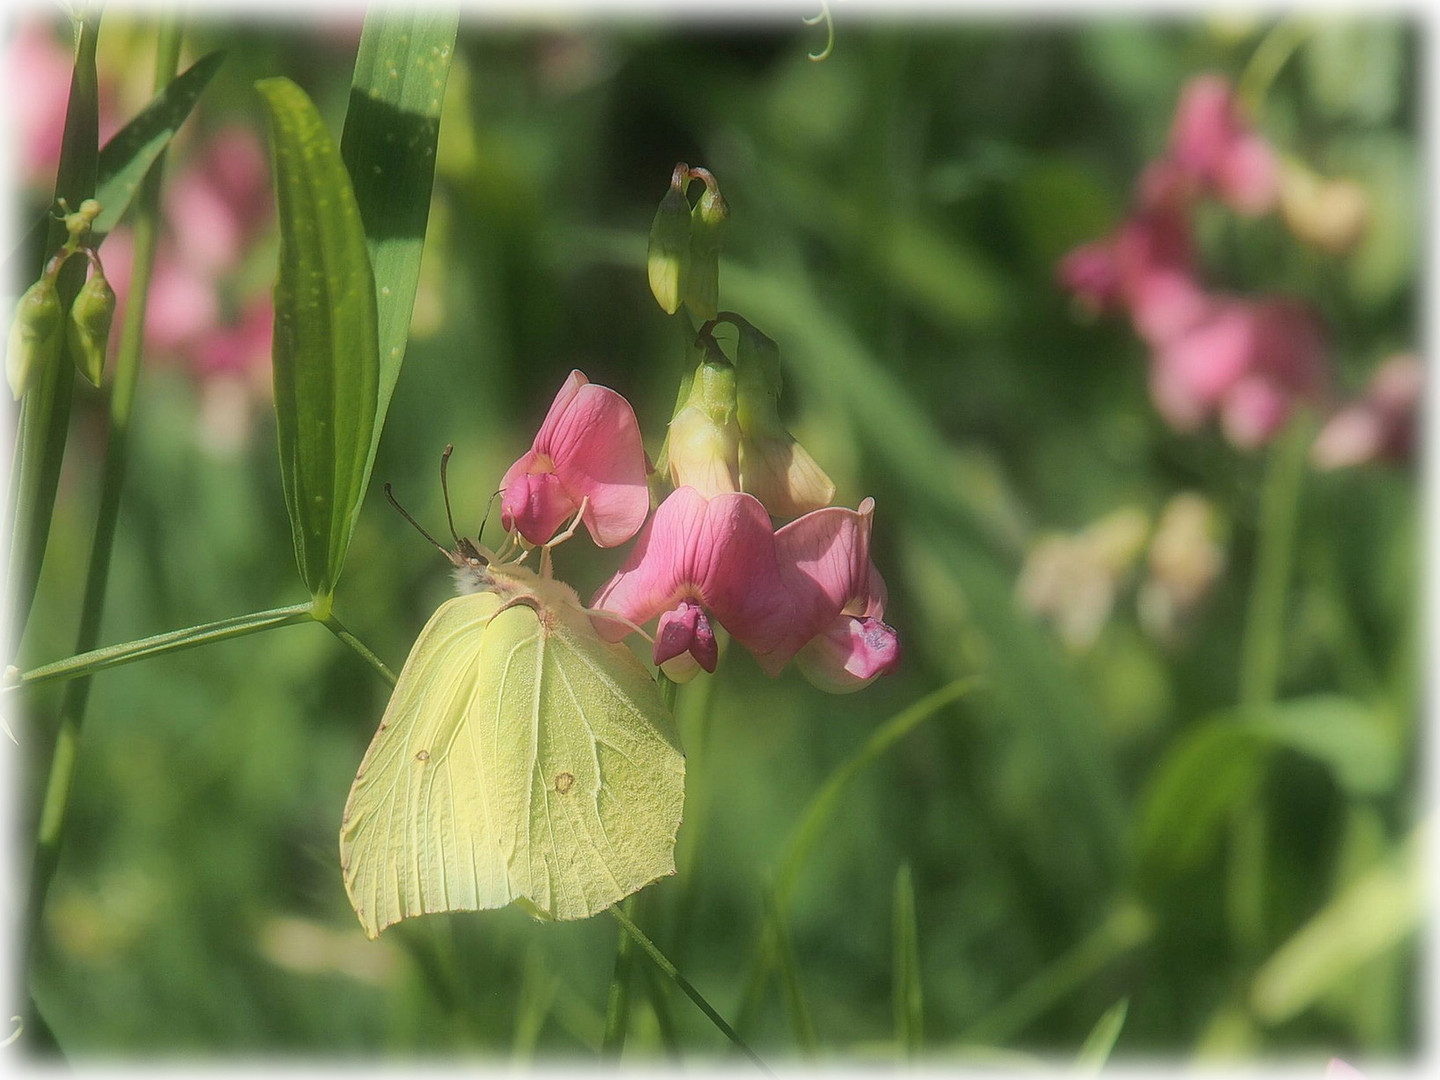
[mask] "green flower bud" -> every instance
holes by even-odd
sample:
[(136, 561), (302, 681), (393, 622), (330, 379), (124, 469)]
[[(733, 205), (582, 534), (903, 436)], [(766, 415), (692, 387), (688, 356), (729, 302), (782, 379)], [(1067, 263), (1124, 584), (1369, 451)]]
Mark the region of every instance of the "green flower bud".
[(70, 309), (66, 343), (67, 350), (78, 371), (94, 386), (99, 387), (103, 372), (110, 329), (115, 309), (116, 297), (102, 271), (97, 269), (89, 278), (81, 289)]
[(647, 261), (648, 278), (652, 292), (660, 306), (670, 315), (679, 309), (690, 258), (691, 212), (685, 193), (686, 168), (682, 165), (676, 168), (670, 187), (661, 202), (651, 226)]
[(835, 495), (835, 485), (824, 471), (788, 431), (779, 417), (778, 404), (782, 383), (779, 349), (774, 341), (743, 320), (735, 320), (740, 336), (736, 352), (736, 411), (740, 432), (740, 488), (758, 497), (772, 516), (788, 520), (829, 505)]
[[(728, 218), (728, 206), (716, 187), (708, 185), (691, 213), (689, 267), (684, 279), (684, 301), (696, 317), (702, 321), (715, 318), (718, 308), (718, 269), (724, 223)], [(691, 170), (702, 174), (703, 170)]]
[(16, 401), (20, 399), (38, 371), (58, 357), (62, 347), (64, 332), (64, 313), (52, 280), (42, 278), (30, 286), (17, 303), (7, 347), (6, 374)]
[(739, 477), (740, 429), (736, 419), (736, 370), (727, 362), (706, 360), (695, 369), (687, 402), (670, 422), (668, 437), (668, 465), (674, 487), (691, 486), (708, 498), (721, 493), (740, 490)]

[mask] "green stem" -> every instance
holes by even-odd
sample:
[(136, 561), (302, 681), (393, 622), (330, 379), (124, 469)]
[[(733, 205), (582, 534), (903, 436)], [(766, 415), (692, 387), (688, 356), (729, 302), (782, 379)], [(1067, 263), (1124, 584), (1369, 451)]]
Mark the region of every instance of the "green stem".
[(376, 654), (344, 627), (332, 611), (322, 621), (323, 625), (333, 633), (337, 638), (348, 646), (369, 663), (384, 680), (393, 688), (397, 681), (396, 675)]
[(1278, 20), (1259, 42), (1236, 84), (1236, 95), (1245, 111), (1252, 119), (1257, 116), (1262, 102), (1280, 71), (1298, 47), (1312, 33), (1314, 26), (1313, 20), (1297, 15)]
[[(627, 1029), (629, 1008), (629, 990), (633, 960), (633, 939), (623, 928), (619, 934), (612, 977), (608, 992), (604, 1032), (602, 1037), (601, 1056), (608, 1061), (618, 1060), (624, 1044)], [(621, 906), (626, 909), (633, 910), (632, 900), (628, 899)]]
[(736, 1047), (740, 1050), (763, 1072), (769, 1077), (774, 1075), (761, 1059), (740, 1037), (735, 1031), (675, 967), (649, 938), (645, 936), (623, 911), (621, 906), (616, 905), (608, 909), (610, 913), (661, 972), (667, 976)]
[[(74, 367), (63, 350), (41, 368), (20, 404), (11, 477), (12, 528), (6, 592), (13, 606), (10, 614), (17, 641), (23, 634), (31, 612), (51, 523), (69, 421)], [(88, 7), (81, 21), (54, 195), (73, 210), (94, 193), (98, 158), (98, 88), (95, 59), (100, 13), (98, 5)], [(69, 309), (85, 279), (84, 259), (67, 262), (58, 275), (56, 286), (62, 308)], [(63, 222), (51, 219), (43, 257), (46, 261), (69, 238)], [(14, 653), (6, 640), (3, 652), (7, 657)]]
[(96, 649), (39, 667), (19, 675), (4, 689), (8, 692), (17, 688), (89, 676), (105, 670), (152, 657), (247, 635), (253, 633), (313, 620), (310, 602), (299, 604), (229, 618)]
[(1290, 576), (1298, 507), (1306, 466), (1306, 454), (1313, 437), (1313, 423), (1308, 416), (1299, 416), (1288, 426), (1272, 450), (1262, 489), (1255, 574), (1243, 636), (1239, 691), (1241, 706), (1264, 707), (1276, 700), (1284, 639), (1285, 601)]

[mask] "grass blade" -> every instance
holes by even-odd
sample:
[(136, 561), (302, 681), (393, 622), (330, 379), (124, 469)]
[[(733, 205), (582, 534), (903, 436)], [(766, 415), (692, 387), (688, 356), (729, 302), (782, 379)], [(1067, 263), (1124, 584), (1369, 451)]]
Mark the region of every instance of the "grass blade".
[(907, 863), (897, 871), (894, 887), (893, 917), (894, 957), (892, 992), (897, 1046), (902, 1056), (911, 1060), (917, 1056), (923, 1044), (923, 1004), (912, 874)]
[(1087, 1037), (1077, 1056), (1076, 1065), (1078, 1069), (1098, 1072), (1107, 1061), (1122, 1031), (1128, 1009), (1128, 998), (1121, 998), (1105, 1012)]
[(723, 1018), (622, 910), (622, 904), (607, 909), (612, 916), (643, 950), (659, 970), (681, 989), (711, 1022), (767, 1076), (774, 1075), (759, 1057)]
[(806, 1058), (813, 1058), (819, 1047), (811, 1015), (805, 999), (787, 925), (783, 914), (778, 910), (776, 899), (772, 890), (765, 896), (765, 906), (773, 937), (773, 956), (787, 1004), (797, 1044)]
[(368, 480), (368, 460), (376, 419), (378, 379), (376, 295), (359, 210), (338, 151), (309, 97), (290, 79), (270, 78), (256, 83), (271, 121), (273, 165), (281, 243), (275, 292), (274, 382), (283, 487), (301, 576), (324, 615), (341, 570)]
[(458, 9), (421, 10), (386, 4), (373, 6), (364, 21), (341, 143), (341, 157), (349, 173), (364, 228), (377, 294), (379, 366), (378, 405), (364, 472), (368, 478), (404, 356), (418, 280), (432, 190), (440, 113), (458, 27)]

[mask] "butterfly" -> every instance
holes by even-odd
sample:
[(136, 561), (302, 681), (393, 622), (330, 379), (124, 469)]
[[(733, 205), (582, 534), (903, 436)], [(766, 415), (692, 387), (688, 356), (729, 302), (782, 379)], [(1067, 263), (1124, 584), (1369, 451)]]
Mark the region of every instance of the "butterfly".
[(674, 723), (652, 676), (629, 648), (602, 640), (574, 590), (550, 576), (550, 548), (573, 532), (574, 524), (541, 549), (539, 573), (521, 564), (530, 551), (511, 536), (496, 553), (455, 533), (446, 491), (446, 510), (456, 547), (447, 551), (395, 502), (387, 484), (386, 494), (405, 517), (451, 560), (461, 594), (439, 606), (415, 642), (349, 793), (340, 830), (340, 860), (346, 892), (368, 938), (404, 918), (429, 913), (498, 908), (514, 902), (540, 919), (588, 918), (674, 870), (674, 847), (683, 807), (684, 758)]

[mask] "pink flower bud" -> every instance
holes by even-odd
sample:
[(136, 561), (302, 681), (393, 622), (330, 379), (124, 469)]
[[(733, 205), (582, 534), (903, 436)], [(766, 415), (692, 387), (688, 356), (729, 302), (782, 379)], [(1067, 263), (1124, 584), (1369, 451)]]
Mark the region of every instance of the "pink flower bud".
[(572, 372), (554, 400), (529, 451), (515, 462), (502, 479), (501, 511), (503, 528), (517, 530), (530, 543), (543, 544), (551, 538), (562, 521), (585, 505), (581, 519), (597, 546), (611, 548), (629, 539), (641, 527), (649, 508), (645, 458), (637, 423), (629, 403), (613, 390), (591, 383), (578, 370)]
[(713, 673), (718, 659), (718, 649), (714, 634), (703, 608), (688, 601), (681, 601), (676, 607), (663, 613), (658, 621), (652, 658), (658, 667), (675, 658), (687, 653), (706, 672)]

